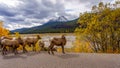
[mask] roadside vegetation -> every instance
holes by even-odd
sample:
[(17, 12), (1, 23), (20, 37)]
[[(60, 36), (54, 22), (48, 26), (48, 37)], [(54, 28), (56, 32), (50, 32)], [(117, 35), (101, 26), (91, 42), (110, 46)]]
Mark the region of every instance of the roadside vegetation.
[(3, 21), (0, 21), (0, 37), (3, 36), (8, 36), (10, 32), (9, 31), (9, 30), (4, 28), (3, 25)]
[[(120, 3), (119, 1), (114, 4), (110, 4), (110, 3), (105, 4), (102, 2), (100, 2), (96, 7), (96, 5), (92, 7), (92, 11), (91, 12), (87, 12), (80, 14), (80, 16), (78, 22), (79, 26), (80, 27), (76, 28), (75, 32), (77, 37), (76, 41), (77, 45), (75, 47), (80, 49), (80, 51), (82, 46), (83, 48), (82, 50), (88, 51), (89, 52), (93, 52), (91, 51), (95, 52), (110, 53), (120, 53)], [(87, 48), (88, 46), (89, 44), (89, 48)], [(90, 47), (90, 51), (89, 50)]]

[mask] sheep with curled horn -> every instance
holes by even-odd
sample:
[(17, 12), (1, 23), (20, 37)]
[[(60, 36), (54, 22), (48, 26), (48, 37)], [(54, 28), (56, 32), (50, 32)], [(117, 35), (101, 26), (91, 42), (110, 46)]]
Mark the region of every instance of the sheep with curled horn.
[(53, 46), (61, 46), (62, 50), (62, 53), (65, 54), (64, 49), (64, 45), (65, 47), (67, 40), (66, 42), (66, 38), (63, 34), (61, 37), (62, 38), (53, 38), (50, 43), (50, 46), (48, 48), (48, 52), (50, 55), (50, 50), (54, 56), (54, 53), (52, 49), (55, 47)]
[(12, 38), (7, 36), (1, 36), (0, 39), (0, 49), (2, 49), (2, 45), (1, 42), (3, 39), (7, 39), (12, 40)]
[(41, 38), (38, 34), (37, 37), (30, 37), (24, 38), (25, 45), (29, 45), (30, 47), (33, 46), (33, 51), (36, 51), (35, 46), (36, 44)]
[(19, 53), (17, 52), (17, 48), (18, 48), (22, 40), (19, 36), (19, 38), (11, 39), (4, 39), (1, 41), (2, 49), (2, 54), (4, 55), (8, 53), (6, 53), (7, 49), (6, 47), (9, 46), (7, 47), (12, 47), (13, 49), (14, 54), (15, 54)]

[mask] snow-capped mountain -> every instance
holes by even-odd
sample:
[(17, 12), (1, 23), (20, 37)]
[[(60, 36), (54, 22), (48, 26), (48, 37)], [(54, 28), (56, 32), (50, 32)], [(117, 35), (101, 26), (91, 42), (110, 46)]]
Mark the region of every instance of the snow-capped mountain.
[[(17, 32), (22, 33), (26, 33), (24, 34), (28, 33), (26, 34), (30, 33), (28, 34), (33, 33), (61, 33), (61, 32), (65, 33), (66, 31), (71, 32), (75, 32), (74, 31), (77, 26), (77, 23), (76, 23), (78, 19), (70, 20), (69, 20), (65, 17), (64, 16), (60, 16), (60, 17), (53, 18), (51, 19), (47, 22), (42, 25), (35, 26), (35, 27), (28, 28), (24, 28), (20, 29), (12, 30), (11, 33)], [(69, 31), (68, 30), (69, 28)]]
[[(12, 33), (16, 32), (28, 34), (33, 33), (59, 33), (63, 32), (64, 33), (68, 31), (68, 32), (74, 32), (75, 28), (77, 27), (77, 23), (76, 23), (78, 19), (72, 20), (66, 20), (68, 19), (63, 16), (60, 17), (58, 17), (50, 20), (42, 25), (37, 26), (29, 28), (25, 28), (13, 30), (10, 32)], [(69, 28), (69, 31), (68, 30)]]
[(55, 21), (60, 22), (65, 22), (69, 20), (64, 16), (59, 16), (61, 17), (54, 18), (49, 21), (52, 21), (57, 22)]
[(67, 21), (69, 20), (64, 16), (60, 16), (62, 17), (58, 17), (57, 21), (64, 21), (62, 22)]

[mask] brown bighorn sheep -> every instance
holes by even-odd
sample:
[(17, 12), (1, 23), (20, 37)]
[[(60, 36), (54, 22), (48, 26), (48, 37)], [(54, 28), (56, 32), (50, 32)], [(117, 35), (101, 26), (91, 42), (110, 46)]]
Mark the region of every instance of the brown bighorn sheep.
[(8, 49), (5, 47), (9, 46), (7, 47), (12, 47), (13, 49), (14, 54), (15, 54), (19, 53), (17, 52), (17, 48), (18, 48), (22, 40), (21, 38), (17, 38), (15, 39), (5, 39), (1, 40), (2, 50), (2, 54), (5, 55), (7, 50)]
[(49, 55), (51, 50), (52, 54), (54, 54), (53, 50), (52, 50), (54, 46), (61, 46), (62, 48), (62, 53), (65, 54), (64, 49), (64, 45), (65, 47), (67, 40), (66, 42), (66, 38), (63, 34), (61, 37), (62, 38), (53, 38), (50, 43), (50, 46), (48, 48), (48, 54), (49, 52)]

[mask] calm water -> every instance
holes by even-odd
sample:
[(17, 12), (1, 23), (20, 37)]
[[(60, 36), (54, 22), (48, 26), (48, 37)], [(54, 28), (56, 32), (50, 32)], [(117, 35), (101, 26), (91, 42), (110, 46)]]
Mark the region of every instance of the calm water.
[[(65, 47), (67, 48), (71, 48), (72, 47), (74, 42), (75, 42), (75, 38), (77, 38), (73, 35), (68, 35), (66, 36), (67, 42)], [(55, 35), (51, 36), (47, 35), (46, 36), (42, 36), (42, 41), (46, 42), (45, 43), (45, 45), (47, 48), (50, 44), (50, 40), (55, 37), (58, 38), (62, 37), (60, 36), (53, 36)]]
[[(46, 42), (45, 43), (46, 48), (47, 47), (50, 45), (50, 40), (54, 38), (54, 37), (59, 38), (60, 38), (63, 33), (55, 33), (57, 34), (53, 33), (47, 34), (49, 33), (45, 34), (40, 34), (41, 38), (42, 36), (42, 41)], [(76, 36), (72, 33), (67, 33), (66, 35), (65, 33), (66, 40), (67, 38), (67, 44), (66, 42), (65, 48), (71, 48), (72, 47), (74, 42), (75, 42)], [(25, 37), (36, 37), (37, 34), (23, 34), (20, 36)]]

